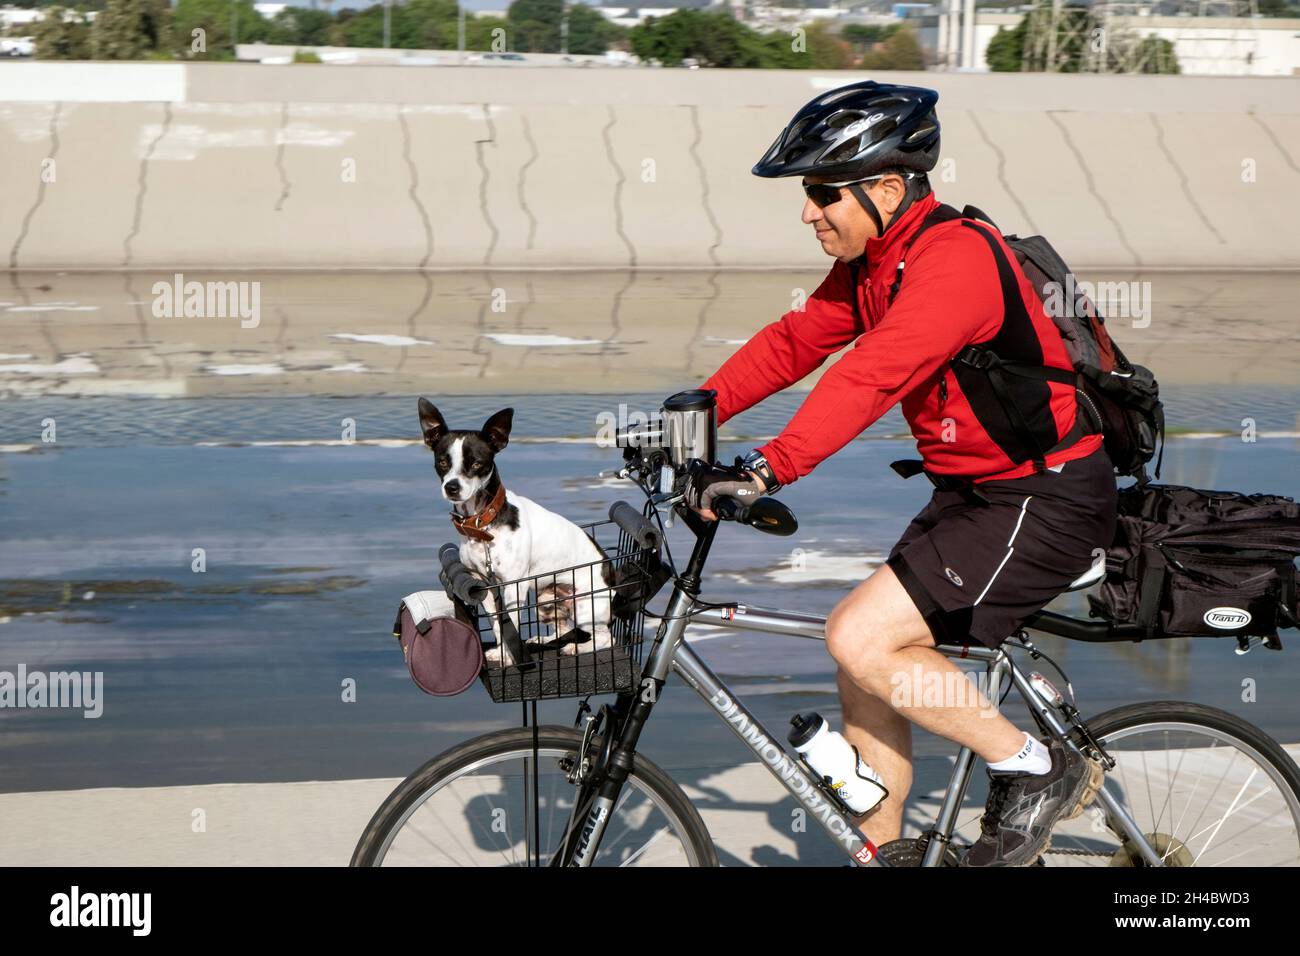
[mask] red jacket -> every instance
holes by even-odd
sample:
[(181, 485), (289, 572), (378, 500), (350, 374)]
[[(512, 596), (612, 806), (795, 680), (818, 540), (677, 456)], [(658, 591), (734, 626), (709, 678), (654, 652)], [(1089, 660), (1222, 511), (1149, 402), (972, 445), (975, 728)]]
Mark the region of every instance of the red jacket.
[[(1032, 460), (1016, 465), (1006, 451), (1005, 414), (991, 408), (985, 373), (950, 366), (950, 360), (968, 344), (996, 341), (998, 354), (1013, 361), (1006, 348), (1021, 349), (1020, 361), (1039, 354), (1042, 365), (1072, 369), (1060, 334), (996, 229), (950, 221), (930, 226), (906, 254), (905, 278), (891, 306), (886, 297), (907, 240), (939, 203), (933, 194), (915, 202), (882, 237), (868, 239), (856, 289), (851, 289), (850, 266), (839, 259), (802, 309), (789, 312), (751, 337), (703, 386), (718, 390), (718, 424), (804, 378), (851, 342), (855, 345), (822, 375), (781, 435), (759, 448), (783, 485), (796, 481), (852, 440), (899, 402), (928, 471), (985, 480), (1019, 477), (1033, 472)], [(1026, 417), (1038, 422), (1050, 448), (1068, 433), (1077, 416), (1074, 390), (1068, 384), (1026, 381), (1031, 405), (1036, 395), (1039, 407), (1026, 409)], [(987, 237), (994, 237), (1011, 266), (1032, 329), (1004, 325), (1004, 303), (997, 265)], [(1103, 438), (1095, 433), (1045, 457), (1049, 467), (1093, 453)], [(862, 321), (855, 319), (851, 296), (856, 296)]]

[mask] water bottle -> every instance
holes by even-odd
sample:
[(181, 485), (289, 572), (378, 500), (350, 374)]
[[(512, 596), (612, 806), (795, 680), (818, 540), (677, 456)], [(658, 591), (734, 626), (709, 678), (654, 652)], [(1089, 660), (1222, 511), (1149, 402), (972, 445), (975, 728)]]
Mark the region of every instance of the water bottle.
[(827, 722), (816, 713), (794, 715), (791, 719), (792, 728), (788, 735), (789, 742), (822, 782), (828, 786), (852, 813), (859, 815), (873, 809), (888, 793), (879, 775), (862, 759), (857, 750), (839, 733), (831, 729)]

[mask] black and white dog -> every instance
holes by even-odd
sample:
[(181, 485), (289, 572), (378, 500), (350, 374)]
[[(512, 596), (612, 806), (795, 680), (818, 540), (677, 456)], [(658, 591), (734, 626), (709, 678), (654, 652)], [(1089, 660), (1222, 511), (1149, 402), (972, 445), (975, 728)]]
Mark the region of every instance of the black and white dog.
[[(493, 414), (480, 430), (449, 430), (439, 410), (423, 397), (418, 406), (424, 442), (433, 452), (442, 495), (452, 506), (452, 523), (464, 537), (459, 550), (461, 563), (492, 585), (538, 576), (536, 600), (541, 622), (554, 626), (556, 639), (579, 630), (592, 639), (587, 644), (564, 643), (562, 654), (608, 648), (612, 642), (609, 628), (611, 571), (607, 562), (556, 575), (560, 570), (605, 561), (606, 556), (588, 534), (567, 519), (514, 492), (505, 491), (494, 459), (507, 446), (514, 412), (510, 407)], [(501, 640), (500, 613), (507, 614), (518, 630), (518, 606), (527, 600), (529, 589), (521, 585), (501, 588), (503, 608), (497, 609), (494, 596), (486, 602), (498, 644), (484, 655), (490, 663), (514, 664), (513, 656)]]

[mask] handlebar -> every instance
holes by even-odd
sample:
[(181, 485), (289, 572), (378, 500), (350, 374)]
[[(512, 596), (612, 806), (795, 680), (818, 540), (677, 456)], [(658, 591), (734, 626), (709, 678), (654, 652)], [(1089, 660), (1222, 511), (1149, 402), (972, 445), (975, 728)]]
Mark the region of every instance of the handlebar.
[[(624, 468), (605, 476), (632, 479), (638, 483), (657, 505), (683, 505), (686, 490), (700, 468), (710, 467), (712, 463), (699, 458), (690, 458), (685, 465), (673, 465), (659, 440), (660, 434), (651, 429), (643, 429), (634, 434), (620, 431), (617, 444), (623, 450)], [(734, 498), (725, 496), (715, 498), (712, 510), (719, 519), (745, 524), (765, 532), (784, 536), (794, 533), (798, 525), (797, 520), (786, 506), (767, 497), (761, 497), (748, 504)], [(647, 530), (655, 535), (654, 541), (658, 541), (657, 531), (634, 508), (625, 505), (626, 513), (616, 505), (610, 509), (610, 518), (645, 546), (649, 541), (641, 537)]]
[(722, 520), (731, 520), (743, 523), (749, 511), (749, 507), (742, 504), (738, 499), (728, 496), (720, 496), (714, 500), (713, 512)]
[(482, 603), (490, 589), (479, 581), (459, 560), (459, 548), (456, 544), (446, 543), (439, 550), (438, 555), (442, 568), (439, 579), (446, 591), (471, 607)]
[(658, 550), (662, 542), (658, 529), (636, 509), (625, 501), (618, 501), (609, 508), (609, 518), (631, 537), (640, 547)]

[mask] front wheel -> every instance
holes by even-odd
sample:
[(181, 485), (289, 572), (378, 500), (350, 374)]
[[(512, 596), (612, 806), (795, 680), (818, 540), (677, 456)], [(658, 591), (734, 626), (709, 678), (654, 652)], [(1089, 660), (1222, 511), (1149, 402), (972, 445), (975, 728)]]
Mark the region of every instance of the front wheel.
[[(574, 729), (552, 726), (537, 727), (537, 748), (535, 760), (533, 728), (519, 728), (491, 733), (466, 742), (431, 760), (401, 783), (376, 811), (354, 851), (351, 866), (548, 866), (560, 847), (572, 816), (578, 787), (569, 782), (570, 770), (578, 760), (583, 735)], [(682, 790), (659, 768), (638, 754), (591, 863), (596, 866), (718, 866), (716, 851), (701, 818)], [(598, 755), (601, 737), (593, 738), (589, 754)]]
[[(1106, 775), (1103, 787), (1133, 819), (1166, 866), (1300, 866), (1300, 774), (1295, 763), (1276, 741), (1239, 717), (1218, 709), (1186, 702), (1155, 702), (1122, 706), (1089, 719), (1087, 726), (1117, 764)], [(1055, 828), (1044, 861), (1050, 865), (1146, 866), (1143, 859), (1096, 800), (1082, 815)]]

